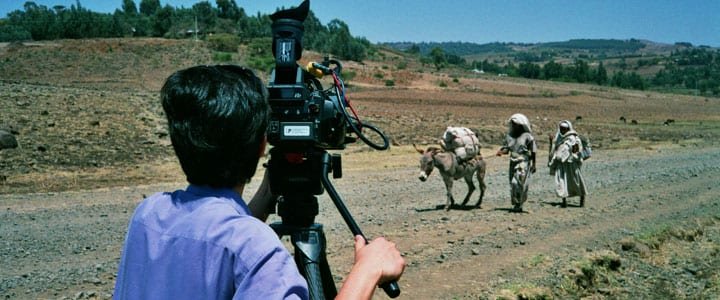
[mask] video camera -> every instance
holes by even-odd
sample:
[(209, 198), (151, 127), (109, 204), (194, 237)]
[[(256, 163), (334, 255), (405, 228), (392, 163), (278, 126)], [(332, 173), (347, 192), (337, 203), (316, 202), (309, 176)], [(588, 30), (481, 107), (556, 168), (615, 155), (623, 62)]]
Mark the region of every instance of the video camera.
[[(339, 61), (326, 58), (320, 63), (311, 62), (305, 70), (296, 63), (302, 56), (303, 23), (309, 12), (309, 0), (305, 0), (296, 8), (281, 10), (271, 15), (273, 40), (272, 45), (276, 64), (268, 84), (268, 100), (271, 110), (270, 120), (267, 131), (268, 142), (272, 145), (268, 167), (271, 191), (277, 195), (277, 212), (283, 222), (270, 224), (279, 236), (289, 235), (295, 248), (295, 260), (303, 276), (307, 278), (311, 299), (330, 299), (335, 297), (336, 291), (325, 254), (325, 239), (321, 224), (313, 223), (319, 211), (317, 198), (325, 189), (353, 234), (364, 236), (329, 179), (328, 174), (332, 172), (334, 178), (340, 178), (342, 173), (340, 154), (328, 154), (327, 149), (344, 149), (346, 144), (354, 142), (359, 138), (369, 146), (378, 150), (388, 149), (389, 141), (381, 131), (372, 125), (362, 123), (345, 95), (345, 87), (341, 77), (342, 66)], [(400, 291), (396, 281), (380, 285), (390, 297), (397, 297)], [(378, 134), (383, 141), (382, 145), (375, 144), (362, 133), (365, 127)], [(333, 86), (325, 90), (318, 79), (324, 75), (332, 76)], [(357, 138), (347, 134), (356, 133)]]
[[(303, 23), (309, 12), (309, 1), (306, 0), (296, 8), (277, 11), (271, 15), (273, 40), (272, 45), (276, 64), (270, 76), (268, 87), (268, 101), (271, 108), (270, 122), (267, 131), (268, 142), (274, 146), (270, 153), (271, 185), (272, 190), (286, 198), (287, 193), (317, 195), (322, 194), (319, 152), (330, 149), (344, 149), (346, 144), (355, 142), (357, 138), (349, 134), (355, 133), (360, 139), (373, 148), (383, 151), (389, 147), (388, 139), (380, 130), (369, 124), (362, 124), (345, 95), (345, 87), (341, 76), (342, 66), (339, 61), (327, 58), (321, 63), (310, 62), (305, 70), (296, 62), (302, 57), (304, 28)], [(382, 137), (383, 143), (379, 145), (366, 138), (362, 131), (366, 127)], [(318, 79), (324, 75), (333, 76), (333, 85), (325, 90)], [(333, 167), (335, 179), (341, 175), (339, 156)], [(300, 213), (294, 210), (293, 215), (313, 215), (314, 208), (307, 213)]]
[[(325, 149), (344, 149), (346, 144), (355, 142), (356, 138), (347, 134), (353, 132), (370, 146), (379, 150), (387, 149), (388, 145), (385, 137), (385, 145), (379, 146), (367, 140), (361, 131), (364, 126), (381, 134), (377, 129), (369, 125), (363, 126), (357, 117), (350, 116), (348, 112), (349, 105), (344, 93), (344, 86), (341, 76), (342, 66), (339, 61), (327, 58), (321, 63), (312, 62), (304, 69), (296, 63), (302, 57), (304, 28), (303, 23), (309, 12), (309, 1), (305, 1), (297, 8), (279, 11), (271, 15), (273, 40), (272, 44), (276, 65), (270, 76), (268, 87), (269, 103), (272, 111), (267, 133), (269, 143), (275, 146), (287, 146), (294, 147), (313, 146)], [(332, 75), (336, 85), (324, 91), (318, 78), (324, 75)]]

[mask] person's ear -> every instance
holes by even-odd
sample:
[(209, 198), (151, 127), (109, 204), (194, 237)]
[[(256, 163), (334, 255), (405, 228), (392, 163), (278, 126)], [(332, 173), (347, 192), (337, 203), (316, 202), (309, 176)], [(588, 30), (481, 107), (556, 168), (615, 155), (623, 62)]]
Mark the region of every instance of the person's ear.
[(260, 143), (258, 155), (260, 157), (264, 157), (265, 155), (265, 151), (267, 144), (267, 136), (264, 136), (262, 142)]

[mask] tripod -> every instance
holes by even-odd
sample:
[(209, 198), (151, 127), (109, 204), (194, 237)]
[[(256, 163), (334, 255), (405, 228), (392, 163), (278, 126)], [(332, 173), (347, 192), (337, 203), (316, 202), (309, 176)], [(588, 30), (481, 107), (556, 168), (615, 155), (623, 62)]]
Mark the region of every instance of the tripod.
[[(289, 152), (279, 147), (270, 150), (271, 156), (269, 165), (271, 188), (282, 196), (278, 201), (278, 214), (283, 221), (271, 224), (271, 228), (281, 237), (287, 235), (291, 237), (291, 242), (295, 251), (294, 255), (295, 261), (302, 275), (307, 279), (310, 299), (333, 299), (337, 293), (326, 257), (326, 240), (322, 224), (314, 223), (314, 219), (318, 212), (318, 204), (316, 195), (322, 194), (324, 187), (341, 215), (353, 234), (365, 237), (344, 204), (341, 198), (328, 178), (328, 174), (332, 171), (334, 178), (342, 178), (341, 158), (339, 154), (330, 155), (326, 150), (311, 147), (299, 158), (298, 153)], [(390, 297), (395, 298), (401, 293), (396, 282), (380, 285)]]

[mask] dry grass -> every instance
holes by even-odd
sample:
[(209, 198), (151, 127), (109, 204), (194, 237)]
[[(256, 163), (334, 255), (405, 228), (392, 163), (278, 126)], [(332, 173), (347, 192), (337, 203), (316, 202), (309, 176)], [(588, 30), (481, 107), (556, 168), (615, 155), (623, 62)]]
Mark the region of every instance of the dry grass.
[[(5, 108), (0, 112), (1, 124), (17, 128), (21, 148), (0, 152), (0, 174), (8, 178), (0, 184), (0, 193), (65, 190), (78, 188), (175, 180), (178, 176), (164, 173), (172, 170), (160, 167), (173, 159), (157, 94), (164, 79), (175, 70), (193, 65), (212, 63), (212, 52), (201, 43), (159, 39), (97, 39), (80, 41), (67, 40), (0, 47), (0, 105)], [(646, 149), (668, 144), (682, 146), (720, 138), (720, 100), (618, 89), (591, 85), (549, 82), (475, 75), (456, 70), (440, 73), (388, 51), (381, 61), (345, 62), (345, 68), (356, 73), (349, 96), (363, 121), (373, 123), (388, 135), (394, 147), (379, 159), (365, 146), (351, 145), (344, 153), (348, 169), (394, 168), (417, 163), (410, 144), (433, 145), (447, 126), (463, 126), (471, 128), (478, 134), (488, 157), (496, 146), (503, 142), (507, 117), (520, 111), (530, 118), (540, 149), (547, 150), (547, 135), (554, 133), (557, 122), (564, 119), (572, 120), (578, 132), (589, 137), (596, 151), (606, 149)], [(320, 60), (322, 55), (307, 51), (303, 62)], [(352, 160), (363, 160), (365, 155), (375, 158), (371, 162), (354, 164)], [(396, 87), (384, 87), (384, 79), (394, 79)], [(667, 119), (677, 120), (670, 126), (661, 125)], [(437, 86), (439, 81), (447, 82), (445, 89)], [(383, 73), (383, 80), (373, 77), (378, 72)], [(627, 118), (627, 124), (618, 121), (621, 115)], [(633, 119), (638, 121), (638, 125), (628, 124)], [(402, 61), (406, 67), (397, 68)]]

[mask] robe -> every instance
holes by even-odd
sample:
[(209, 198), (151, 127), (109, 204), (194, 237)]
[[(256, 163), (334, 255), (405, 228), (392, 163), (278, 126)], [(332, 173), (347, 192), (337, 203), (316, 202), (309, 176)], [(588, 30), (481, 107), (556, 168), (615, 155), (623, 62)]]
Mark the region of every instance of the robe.
[(568, 131), (563, 135), (559, 136), (553, 144), (548, 165), (550, 169), (550, 174), (555, 176), (555, 191), (558, 197), (562, 198), (587, 195), (587, 191), (584, 179), (582, 173), (582, 160), (579, 155), (582, 150), (582, 144), (576, 132), (572, 131)]

